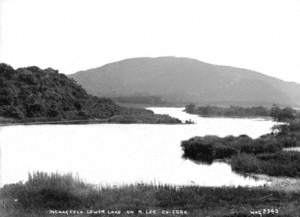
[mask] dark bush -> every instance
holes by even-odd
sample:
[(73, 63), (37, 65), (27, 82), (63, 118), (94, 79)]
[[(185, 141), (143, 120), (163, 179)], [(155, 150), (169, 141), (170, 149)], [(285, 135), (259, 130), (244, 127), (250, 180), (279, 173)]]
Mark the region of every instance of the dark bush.
[(274, 136), (270, 135), (264, 135), (257, 139), (251, 139), (246, 142), (240, 141), (239, 140), (240, 148), (240, 152), (248, 153), (252, 154), (267, 153), (273, 153), (281, 150), (282, 149), (282, 145)]
[(242, 136), (234, 137), (230, 136), (222, 138), (215, 136), (195, 137), (188, 140), (182, 142), (181, 146), (184, 152), (183, 157), (202, 162), (206, 162), (211, 163), (213, 160), (230, 158), (238, 153), (260, 154), (261, 153), (273, 153), (282, 150), (282, 144), (272, 135), (266, 135), (261, 137), (257, 139), (252, 139), (245, 135), (240, 135)]
[(237, 155), (232, 157), (231, 162), (231, 166), (233, 170), (238, 172), (245, 173), (260, 173), (262, 172), (260, 168), (260, 161), (254, 156), (256, 155), (244, 154), (239, 154)]
[(268, 175), (273, 176), (299, 177), (300, 177), (300, 152), (290, 152), (282, 151), (277, 153), (267, 154), (253, 155), (245, 154), (241, 154), (233, 157), (231, 161), (231, 165), (233, 170), (238, 172), (245, 173), (259, 173)]
[(36, 103), (32, 104), (30, 104), (26, 105), (26, 111), (27, 117), (31, 118), (32, 117), (39, 117), (44, 116), (45, 109), (42, 104)]
[(237, 150), (231, 147), (229, 147), (220, 143), (216, 143), (218, 144), (215, 144), (214, 149), (214, 159), (224, 159), (229, 158), (234, 155), (237, 154)]
[(229, 158), (233, 155), (237, 153), (237, 150), (229, 146), (224, 144), (221, 138), (214, 136), (206, 136), (204, 137), (195, 137), (190, 139), (186, 141), (182, 141), (181, 146), (184, 153), (182, 157), (187, 158), (201, 162), (207, 163), (211, 163), (214, 161), (212, 160)]

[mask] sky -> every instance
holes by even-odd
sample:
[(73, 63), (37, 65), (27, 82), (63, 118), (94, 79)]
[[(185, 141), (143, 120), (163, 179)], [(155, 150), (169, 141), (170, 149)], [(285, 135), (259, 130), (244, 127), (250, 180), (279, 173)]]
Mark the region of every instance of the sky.
[(211, 63), (246, 68), (254, 70), (289, 81), (300, 82), (300, 0), (125, 0), (0, 0), (0, 62), (4, 62), (16, 67), (36, 65), (42, 68), (52, 67), (63, 73), (69, 74), (78, 71), (101, 66), (111, 62), (134, 57), (146, 57), (169, 56), (188, 57)]

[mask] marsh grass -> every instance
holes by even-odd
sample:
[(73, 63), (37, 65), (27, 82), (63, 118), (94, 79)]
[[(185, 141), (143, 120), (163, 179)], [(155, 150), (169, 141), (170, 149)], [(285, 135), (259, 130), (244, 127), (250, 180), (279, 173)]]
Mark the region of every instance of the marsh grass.
[[(72, 209), (77, 210), (95, 209), (139, 210), (154, 209), (158, 210), (167, 209), (175, 209), (188, 210), (191, 216), (198, 216), (210, 214), (212, 216), (223, 216), (235, 213), (249, 213), (249, 210), (260, 209), (268, 207), (277, 207), (284, 211), (288, 207), (300, 207), (300, 193), (295, 192), (289, 193), (279, 191), (275, 191), (262, 187), (222, 187), (178, 186), (154, 184), (137, 184), (117, 186), (100, 186), (88, 184), (84, 182), (78, 177), (68, 174), (50, 174), (38, 172), (28, 176), (27, 182), (5, 185), (0, 191), (0, 213), (6, 213), (8, 217), (15, 216), (19, 216), (15, 213), (25, 213), (22, 217), (30, 213), (35, 213), (30, 216), (46, 216), (45, 214), (49, 209), (60, 210), (68, 210)], [(9, 213), (14, 213), (17, 215), (9, 215)]]
[(274, 135), (264, 135), (257, 139), (253, 139), (246, 135), (241, 135), (237, 137), (231, 136), (223, 137), (214, 136), (194, 137), (188, 140), (182, 141), (181, 146), (183, 150), (183, 157), (185, 158), (194, 160), (206, 163), (211, 163), (215, 160), (224, 160), (241, 153), (253, 154), (255, 155), (265, 153), (274, 153), (279, 151), (283, 149), (283, 144), (278, 141)]
[(280, 151), (280, 152), (264, 154), (255, 155), (245, 154), (240, 154), (232, 157), (231, 164), (233, 170), (238, 172), (247, 173), (265, 174), (271, 176), (275, 176), (279, 177), (283, 176), (290, 177), (300, 177), (300, 153), (296, 151)]

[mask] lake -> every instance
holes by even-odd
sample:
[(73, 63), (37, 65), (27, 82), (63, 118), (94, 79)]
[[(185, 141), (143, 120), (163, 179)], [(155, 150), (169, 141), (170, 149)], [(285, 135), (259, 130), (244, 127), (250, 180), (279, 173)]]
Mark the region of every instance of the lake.
[(164, 183), (178, 185), (226, 186), (231, 185), (252, 186), (264, 184), (266, 181), (256, 181), (251, 178), (246, 178), (232, 172), (229, 165), (217, 162), (210, 165), (197, 164), (191, 161), (182, 159), (181, 141), (188, 139), (194, 136), (215, 135), (221, 136), (246, 134), (252, 137), (256, 137), (269, 132), (274, 124), (271, 120), (257, 119), (223, 118), (205, 118), (185, 113), (182, 108), (148, 108), (159, 114), (168, 114), (183, 120), (193, 120), (196, 124), (184, 125), (124, 124), (99, 124), (77, 125), (44, 125), (10, 126), (1, 127), (0, 132), (1, 158), (1, 184), (14, 183), (20, 181), (26, 181), (29, 172), (39, 171), (46, 172), (72, 173), (77, 175), (85, 181), (91, 183), (105, 185), (120, 185), (140, 182), (157, 184)]

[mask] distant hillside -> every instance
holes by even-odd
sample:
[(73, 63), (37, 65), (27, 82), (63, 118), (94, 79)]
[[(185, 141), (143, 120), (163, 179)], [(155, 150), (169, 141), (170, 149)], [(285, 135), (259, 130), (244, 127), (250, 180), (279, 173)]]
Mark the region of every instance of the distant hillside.
[(122, 107), (114, 103), (111, 99), (105, 98), (101, 98), (90, 95), (73, 80), (55, 70), (50, 68), (43, 70), (37, 67), (31, 67), (15, 69), (8, 65), (4, 64), (0, 64), (0, 117), (9, 118), (21, 121), (40, 121), (63, 120), (84, 120), (107, 119), (107, 122), (116, 122), (129, 123), (133, 122), (160, 123), (177, 123), (181, 121), (171, 118), (165, 115), (154, 115), (153, 112), (143, 109), (134, 109)]
[(78, 72), (70, 76), (80, 83), (87, 91), (88, 93), (100, 96), (114, 97), (123, 99), (136, 98), (159, 97), (161, 101), (184, 104), (192, 102), (202, 104), (231, 105), (270, 105), (274, 104), (296, 106), (300, 104), (300, 85), (295, 83), (287, 82), (249, 70), (238, 68), (208, 64), (194, 59), (171, 57), (159, 57), (157, 58), (134, 58), (108, 64), (98, 68)]

